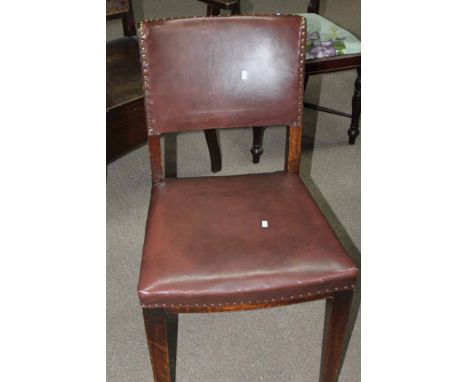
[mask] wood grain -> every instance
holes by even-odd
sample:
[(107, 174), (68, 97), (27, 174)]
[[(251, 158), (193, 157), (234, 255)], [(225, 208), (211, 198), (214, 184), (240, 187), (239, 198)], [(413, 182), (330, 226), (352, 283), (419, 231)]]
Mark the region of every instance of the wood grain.
[(286, 171), (290, 173), (299, 174), (300, 163), (301, 149), (302, 125), (298, 126), (292, 127), (287, 126), (287, 142), (288, 146), (287, 150), (287, 154)]
[(323, 341), (322, 346), (322, 357), (320, 382), (336, 382), (338, 378), (343, 357), (344, 357), (344, 343), (353, 293), (352, 291), (343, 291), (337, 293), (332, 297), (327, 299), (324, 327)]
[(156, 382), (175, 382), (176, 345), (174, 349), (174, 336), (177, 344), (177, 333), (178, 317), (161, 309), (143, 309), (143, 313), (148, 347), (150, 355), (154, 380)]
[(148, 136), (148, 144), (150, 160), (150, 164), (152, 180), (152, 184), (157, 183), (164, 181), (164, 176), (162, 159), (161, 152), (160, 136), (156, 135)]

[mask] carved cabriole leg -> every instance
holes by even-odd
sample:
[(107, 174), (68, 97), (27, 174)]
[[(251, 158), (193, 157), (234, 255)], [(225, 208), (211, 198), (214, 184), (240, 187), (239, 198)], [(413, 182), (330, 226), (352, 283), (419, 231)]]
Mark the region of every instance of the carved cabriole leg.
[(361, 111), (361, 68), (356, 69), (358, 74), (355, 82), (355, 86), (354, 93), (352, 101), (352, 114), (351, 125), (348, 131), (349, 139), (349, 144), (354, 144), (359, 134), (359, 123)]
[(251, 151), (253, 158), (253, 163), (259, 163), (260, 157), (263, 152), (263, 138), (265, 127), (263, 126), (256, 126), (254, 127), (253, 128), (253, 142), (252, 146)]
[(322, 358), (320, 377), (320, 382), (337, 382), (342, 361), (344, 357), (344, 343), (353, 293), (352, 291), (343, 291), (335, 294), (333, 298), (327, 299), (326, 306), (325, 321), (323, 337)]
[(219, 143), (217, 135), (216, 129), (209, 129), (204, 131), (205, 137), (208, 147), (211, 163), (211, 169), (213, 173), (219, 172), (222, 167), (222, 160)]
[(163, 309), (158, 309), (144, 308), (143, 313), (146, 333), (149, 352), (152, 366), (154, 382), (175, 382), (175, 369), (176, 357), (178, 316), (167, 312)]

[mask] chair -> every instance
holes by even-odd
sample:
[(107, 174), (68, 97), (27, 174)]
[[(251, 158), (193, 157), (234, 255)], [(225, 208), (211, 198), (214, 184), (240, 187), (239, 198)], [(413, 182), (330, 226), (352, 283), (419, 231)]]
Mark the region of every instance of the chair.
[[(303, 106), (303, 92), (306, 31), (305, 19), (298, 16), (233, 16), (228, 17), (155, 20), (142, 22), (139, 29), (152, 181), (152, 187), (138, 287), (154, 378), (158, 382), (174, 381), (177, 337), (178, 314), (220, 312), (267, 308), (321, 299), (327, 299), (326, 325), (322, 355), (321, 382), (337, 381), (349, 312), (357, 271), (314, 201), (299, 176)], [(241, 127), (248, 127), (253, 125), (287, 125), (288, 146), (284, 171), (275, 173), (193, 178), (164, 178), (161, 157), (160, 135), (172, 132)]]
[(108, 163), (117, 158), (146, 141), (146, 128), (143, 97), (141, 69), (139, 58), (139, 50), (131, 0), (106, 0), (106, 20), (118, 19), (122, 20), (124, 36), (106, 43), (106, 144), (107, 148), (106, 159)]
[[(306, 88), (309, 76), (346, 70), (357, 69), (357, 75), (352, 103), (352, 113), (350, 114), (317, 105), (307, 102), (303, 103), (305, 107), (346, 117), (351, 118), (350, 128), (348, 130), (349, 144), (354, 144), (359, 134), (359, 124), (361, 109), (361, 64), (360, 45), (354, 37), (346, 31), (338, 27), (329, 21), (318, 16), (319, 10), (320, 0), (310, 0), (307, 9), (308, 14), (301, 14), (307, 18), (309, 23), (318, 25), (322, 23), (326, 26), (328, 30), (334, 28), (344, 35), (354, 40), (352, 44), (360, 46), (358, 48), (352, 47), (345, 50), (332, 47), (332, 49), (327, 49), (321, 46), (322, 42), (320, 39), (313, 41), (309, 38), (314, 36), (312, 29), (309, 25), (308, 47), (308, 53), (306, 57), (305, 71), (306, 75), (304, 85)], [(219, 15), (221, 8), (229, 11), (234, 15), (241, 15), (240, 1), (222, 0), (213, 1), (211, 0), (197, 0), (208, 4), (207, 15)], [(265, 126), (255, 126), (253, 129), (253, 142), (251, 150), (254, 163), (259, 163), (260, 157), (263, 152), (263, 138)], [(219, 148), (214, 146), (219, 143), (212, 137), (208, 142), (210, 152), (219, 152)], [(314, 55), (310, 54), (313, 48), (314, 43), (319, 46), (315, 47), (319, 52)], [(221, 169), (221, 161), (213, 166)], [(342, 48), (341, 42), (335, 40), (335, 44), (340, 44)], [(213, 160), (217, 160), (216, 156), (212, 156)]]

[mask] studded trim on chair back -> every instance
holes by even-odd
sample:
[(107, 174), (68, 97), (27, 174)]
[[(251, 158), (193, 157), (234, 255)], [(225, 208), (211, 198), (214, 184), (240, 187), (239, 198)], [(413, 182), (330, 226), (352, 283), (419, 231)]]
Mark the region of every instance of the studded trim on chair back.
[(148, 130), (149, 136), (169, 132), (238, 127), (278, 125), (300, 126), (302, 122), (305, 34), (305, 21), (300, 16), (241, 16), (158, 20), (146, 21), (140, 24), (139, 32)]

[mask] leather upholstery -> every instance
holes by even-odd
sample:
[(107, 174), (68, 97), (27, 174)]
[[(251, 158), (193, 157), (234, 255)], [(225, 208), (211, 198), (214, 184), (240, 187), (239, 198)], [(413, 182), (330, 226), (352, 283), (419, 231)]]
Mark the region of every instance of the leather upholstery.
[(301, 37), (305, 35), (305, 20), (297, 16), (233, 16), (149, 21), (142, 24), (139, 32), (144, 81), (148, 130), (150, 135), (178, 131), (270, 125), (295, 125), (302, 117), (302, 101), (303, 91), (301, 70), (303, 70), (305, 46), (301, 45)]
[[(160, 163), (160, 137), (149, 138), (154, 183), (150, 202), (138, 291), (141, 304), (145, 307), (195, 307), (262, 303), (278, 300), (313, 297), (353, 287), (358, 270), (348, 257), (298, 175), (289, 173), (279, 173), (201, 178), (163, 179)], [(211, 128), (280, 124), (297, 125), (289, 133), (288, 169), (298, 170), (302, 108), (305, 41), (305, 20), (295, 16), (247, 16), (249, 17), (203, 18), (144, 22), (140, 30), (140, 43), (149, 134)], [(268, 221), (268, 229), (261, 226), (262, 220)]]
[[(272, 173), (235, 176), (200, 178), (170, 179), (153, 185), (147, 225), (138, 292), (141, 303), (145, 307), (180, 306), (227, 305), (287, 299), (291, 297), (308, 296), (352, 287), (358, 270), (348, 257), (298, 175), (286, 173)], [(261, 220), (268, 220), (268, 228), (261, 228)]]

